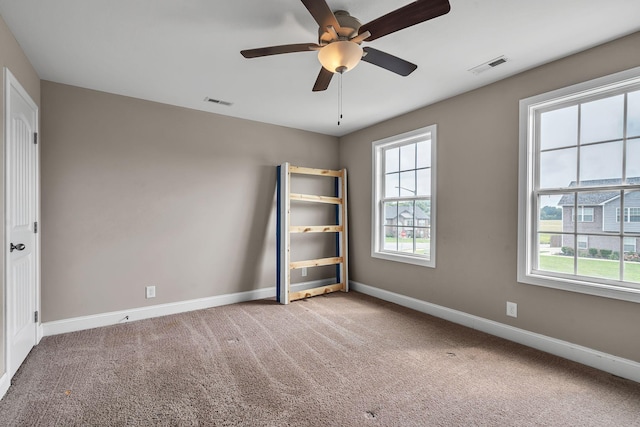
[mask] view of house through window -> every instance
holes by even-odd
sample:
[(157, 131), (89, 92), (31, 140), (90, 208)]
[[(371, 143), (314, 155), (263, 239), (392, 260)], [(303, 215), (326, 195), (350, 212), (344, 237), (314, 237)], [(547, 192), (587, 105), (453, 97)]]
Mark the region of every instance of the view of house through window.
[(435, 125), (426, 128), (380, 141), (374, 143), (374, 220), (372, 256), (425, 265), (434, 264), (434, 198), (433, 185), (435, 177), (434, 167), (435, 141)]
[(640, 246), (640, 78), (625, 85), (613, 84), (584, 92), (579, 97), (573, 94), (528, 106), (529, 152), (534, 154), (527, 159), (530, 179), (525, 197), (529, 197), (527, 209), (534, 219), (527, 233), (528, 275), (561, 280), (623, 288), (640, 289), (640, 256), (637, 251)]

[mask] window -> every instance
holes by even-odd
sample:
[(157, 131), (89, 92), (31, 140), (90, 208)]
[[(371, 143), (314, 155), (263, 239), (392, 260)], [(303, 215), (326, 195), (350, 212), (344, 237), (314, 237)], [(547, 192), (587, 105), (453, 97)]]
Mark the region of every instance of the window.
[[(578, 208), (578, 222), (593, 222), (594, 220), (594, 208), (590, 207), (586, 207), (580, 206)], [(576, 211), (572, 209), (572, 213)]]
[(624, 249), (623, 247), (624, 252), (628, 253), (632, 253), (636, 252), (636, 238), (634, 237), (626, 237), (625, 236), (623, 246), (624, 244)]
[[(624, 208), (624, 222), (628, 223), (631, 222), (635, 222), (640, 223), (640, 208), (634, 208), (636, 207), (632, 208)], [(616, 208), (616, 222), (620, 222), (620, 207)]]
[(577, 238), (577, 245), (578, 249), (587, 249), (588, 247), (588, 236), (580, 235), (578, 235)]
[[(640, 302), (640, 260), (628, 253), (635, 252), (637, 236), (640, 232), (640, 68), (631, 70), (529, 98), (520, 101), (520, 151), (518, 277), (519, 282), (633, 301)], [(562, 212), (560, 218), (547, 215), (550, 211)]]
[(435, 196), (436, 170), (436, 126), (432, 125), (424, 128), (378, 141), (373, 142), (373, 184), (372, 257), (426, 266), (435, 267), (435, 215), (436, 211)]

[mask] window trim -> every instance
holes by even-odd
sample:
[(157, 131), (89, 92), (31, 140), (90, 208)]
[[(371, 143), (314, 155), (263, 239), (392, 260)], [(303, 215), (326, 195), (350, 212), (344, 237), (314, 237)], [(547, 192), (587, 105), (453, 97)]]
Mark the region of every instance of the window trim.
[(536, 274), (532, 269), (532, 246), (530, 242), (535, 230), (536, 214), (532, 208), (535, 204), (534, 195), (534, 163), (536, 154), (534, 144), (530, 143), (535, 135), (531, 124), (537, 110), (557, 104), (560, 97), (566, 103), (582, 99), (586, 96), (595, 96), (615, 90), (623, 90), (640, 82), (640, 67), (630, 69), (520, 100), (519, 107), (519, 137), (518, 246), (517, 281), (521, 283), (604, 297), (640, 303), (640, 289), (609, 284), (604, 282), (586, 281), (576, 277), (565, 277)]
[[(371, 235), (371, 257), (376, 258), (434, 268), (436, 264), (436, 206), (437, 148), (437, 125), (433, 124), (428, 126), (372, 142), (372, 212)], [(383, 183), (382, 156), (378, 154), (385, 148), (392, 145), (402, 145), (418, 141), (428, 135), (431, 141), (431, 196), (430, 203), (431, 213), (429, 230), (430, 236), (430, 259), (413, 254), (405, 254), (386, 252), (379, 250), (382, 232), (385, 227), (384, 210), (379, 204), (383, 189)]]

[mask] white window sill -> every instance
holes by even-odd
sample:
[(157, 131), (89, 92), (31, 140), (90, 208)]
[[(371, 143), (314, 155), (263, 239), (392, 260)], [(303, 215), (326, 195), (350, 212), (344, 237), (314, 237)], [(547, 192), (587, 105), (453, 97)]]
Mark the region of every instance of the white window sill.
[(426, 267), (435, 268), (435, 258), (428, 259), (421, 257), (412, 256), (408, 255), (404, 255), (393, 253), (381, 252), (377, 252), (373, 251), (370, 255), (374, 258), (385, 259), (385, 260), (417, 265)]
[(538, 274), (532, 272), (526, 275), (520, 274), (517, 282), (533, 285), (597, 296), (627, 301), (631, 302), (640, 303), (640, 289), (601, 283), (581, 281), (576, 279), (562, 278), (553, 277), (542, 274)]

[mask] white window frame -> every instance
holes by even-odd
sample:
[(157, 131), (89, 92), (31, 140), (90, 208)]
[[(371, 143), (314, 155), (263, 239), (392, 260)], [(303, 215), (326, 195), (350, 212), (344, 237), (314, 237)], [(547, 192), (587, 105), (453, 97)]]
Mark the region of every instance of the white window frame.
[[(436, 173), (436, 166), (437, 126), (435, 124), (377, 141), (372, 142), (372, 219), (371, 242), (371, 256), (375, 258), (435, 268), (436, 264)], [(384, 149), (394, 146), (399, 146), (419, 142), (425, 139), (431, 139), (431, 164), (430, 168), (431, 176), (430, 223), (429, 227), (430, 239), (430, 258), (417, 254), (408, 254), (385, 251), (383, 246), (385, 237), (384, 229), (386, 220), (385, 216), (383, 187), (384, 163), (382, 154)], [(406, 200), (417, 199), (424, 199), (424, 197), (407, 197)]]
[(519, 162), (518, 240), (518, 255), (517, 280), (521, 283), (547, 287), (640, 303), (640, 286), (626, 282), (592, 278), (539, 271), (533, 269), (537, 238), (537, 201), (535, 197), (535, 169), (538, 154), (535, 147), (536, 131), (534, 124), (537, 112), (561, 103), (578, 102), (587, 97), (607, 94), (613, 91), (637, 90), (640, 80), (640, 66), (632, 69), (524, 99), (520, 100), (519, 129), (519, 141), (520, 145)]

